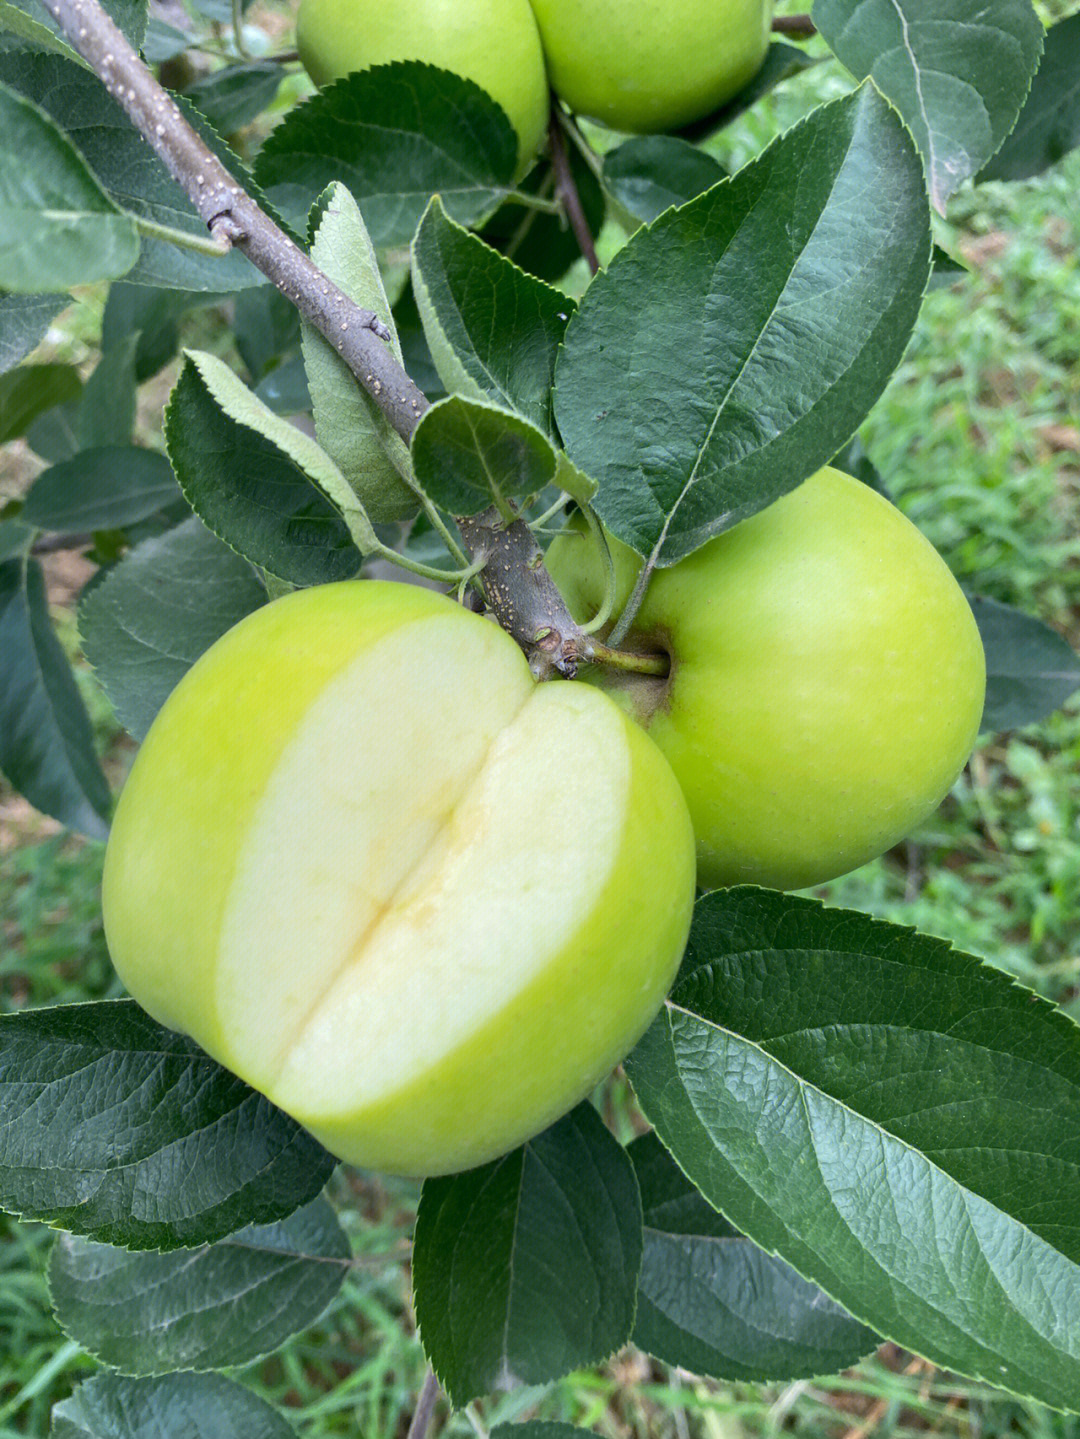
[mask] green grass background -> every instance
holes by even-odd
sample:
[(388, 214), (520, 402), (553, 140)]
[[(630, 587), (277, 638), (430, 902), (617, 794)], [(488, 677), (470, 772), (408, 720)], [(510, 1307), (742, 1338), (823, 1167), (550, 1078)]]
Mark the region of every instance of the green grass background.
[[(1040, 615), (1080, 646), (1080, 153), (1035, 182), (965, 188), (937, 228), (937, 240), (972, 269), (957, 286), (930, 294), (907, 357), (861, 434), (895, 501), (928, 534), (965, 586)], [(1009, 970), (1080, 1018), (1080, 701), (1040, 725), (984, 740), (942, 809), (901, 848), (814, 894), (940, 935)], [(771, 1388), (720, 1384), (668, 1370), (629, 1348), (599, 1371), (576, 1374), (543, 1390), (519, 1391), (436, 1421), (447, 1435), (483, 1434), (498, 1420), (527, 1417), (567, 1420), (604, 1435), (720, 1439), (787, 1434), (826, 1439), (925, 1434), (1080, 1439), (1080, 1421), (957, 1379), (889, 1347), (846, 1376)], [(412, 1325), (406, 1261), (417, 1186), (342, 1169), (330, 1191), (355, 1245), (356, 1265), (320, 1324), (239, 1377), (285, 1410), (303, 1439), (402, 1439), (425, 1368)], [(41, 833), (0, 787), (0, 1012), (117, 994), (99, 923), (101, 847)], [(45, 1227), (0, 1218), (0, 1437), (48, 1434), (50, 1406), (97, 1366), (61, 1335), (52, 1321), (43, 1275), (52, 1236)], [(813, 104), (848, 87), (837, 66), (824, 65), (788, 85), (728, 131), (716, 150), (731, 165), (741, 164)], [(47, 342), (48, 354), (92, 354), (101, 300), (85, 295)], [(105, 700), (84, 668), (80, 674), (103, 749), (119, 773), (127, 751)], [(627, 1125), (632, 1100), (616, 1079), (599, 1098), (616, 1125)], [(71, 614), (60, 613), (60, 627), (74, 655), (77, 643)], [(1048, 20), (1076, 7), (1041, 5)], [(607, 253), (621, 241), (613, 230), (602, 237)], [(191, 319), (204, 343), (207, 314)]]

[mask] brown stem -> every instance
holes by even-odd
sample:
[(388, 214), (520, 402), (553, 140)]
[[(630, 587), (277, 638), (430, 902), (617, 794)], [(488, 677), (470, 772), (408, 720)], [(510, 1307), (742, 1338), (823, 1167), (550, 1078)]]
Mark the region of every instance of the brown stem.
[(553, 109), (549, 130), (552, 160), (555, 177), (556, 194), (563, 206), (580, 249), (593, 276), (599, 271), (600, 267), (593, 239), (569, 161), (562, 129)]
[(528, 526), (520, 522), (507, 526), (494, 506), (478, 516), (458, 517), (456, 522), (463, 541), (472, 559), (486, 558), (487, 562), (479, 576), (488, 606), (500, 625), (512, 635), (529, 657), (531, 667), (538, 678), (545, 678), (553, 671), (565, 678), (573, 678), (587, 637), (582, 635), (544, 564), (542, 552)]
[(440, 1385), (433, 1371), (429, 1370), (425, 1378), (413, 1417), (407, 1435), (407, 1439), (425, 1439), (440, 1391)]
[(818, 33), (810, 14), (798, 14), (790, 16), (776, 16), (772, 22), (772, 30), (777, 33), (784, 34), (797, 38), (808, 38)]

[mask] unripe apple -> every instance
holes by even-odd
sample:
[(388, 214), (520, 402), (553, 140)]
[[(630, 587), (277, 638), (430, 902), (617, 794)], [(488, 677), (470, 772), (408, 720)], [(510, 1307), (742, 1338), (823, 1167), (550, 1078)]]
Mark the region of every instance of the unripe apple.
[[(666, 651), (672, 666), (666, 681), (596, 671), (598, 679), (643, 724), (671, 763), (687, 798), (697, 838), (699, 883), (707, 888), (747, 882), (788, 890), (813, 885), (852, 870), (895, 844), (934, 811), (959, 773), (975, 742), (984, 702), (985, 656), (972, 612), (953, 576), (925, 537), (888, 501), (847, 475), (828, 468), (668, 569), (655, 570), (625, 648)], [(548, 567), (578, 618), (597, 612), (604, 590), (604, 566), (585, 530), (576, 522), (550, 545)], [(641, 559), (625, 545), (612, 540), (620, 611), (640, 570)]]
[(774, 0), (602, 0), (531, 0), (539, 27), (552, 89), (574, 112), (599, 120), (617, 131), (644, 133), (673, 129), (697, 120), (735, 95), (753, 78), (766, 56), (770, 33)]
[(297, 45), (301, 61), (315, 84), (321, 87), (353, 71), (396, 61), (421, 60), (474, 81), (502, 106), (518, 135), (520, 169), (527, 168), (541, 146), (548, 124), (549, 93), (537, 25), (528, 0), (412, 0), (301, 0), (297, 18)]
[(426, 1176), (478, 1165), (526, 1140), (578, 1102), (628, 1052), (662, 1002), (683, 951), (694, 893), (694, 842), (684, 798), (660, 750), (607, 697), (587, 685), (535, 682), (523, 654), (503, 630), (431, 591), (393, 582), (355, 581), (298, 591), (257, 610), (219, 640), (185, 676), (154, 721), (122, 792), (107, 850), (102, 894), (106, 933), (114, 964), (133, 997), (164, 1025), (190, 1034), (205, 1050), (305, 1125), (338, 1157), (376, 1170)]

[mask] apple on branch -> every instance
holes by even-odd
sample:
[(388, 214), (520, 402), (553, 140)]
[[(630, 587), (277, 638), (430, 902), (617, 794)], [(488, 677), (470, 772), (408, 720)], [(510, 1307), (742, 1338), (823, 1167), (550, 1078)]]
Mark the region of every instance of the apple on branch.
[[(710, 888), (745, 882), (789, 890), (815, 885), (856, 868), (898, 842), (938, 807), (972, 751), (985, 695), (985, 657), (972, 610), (950, 571), (923, 535), (892, 504), (856, 480), (829, 467), (669, 568), (654, 571), (626, 643), (629, 649), (667, 653), (671, 672), (666, 679), (605, 669), (588, 674), (641, 722), (667, 757), (686, 794), (697, 838), (699, 883)], [(548, 567), (578, 620), (598, 612), (604, 593), (605, 563), (579, 517), (549, 547)], [(642, 558), (613, 538), (617, 614), (625, 604), (641, 571)]]
[(527, 170), (542, 145), (548, 124), (549, 94), (537, 25), (528, 0), (390, 0), (301, 0), (297, 18), (297, 46), (301, 61), (314, 83), (321, 88), (353, 71), (397, 61), (423, 61), (472, 80), (502, 106), (518, 136), (520, 170)]
[(105, 931), (116, 968), (131, 994), (162, 1024), (182, 1031), (305, 1126), (344, 1160), (386, 1172), (428, 1176), (478, 1165), (522, 1143), (576, 1104), (632, 1047), (663, 1001), (683, 951), (694, 894), (694, 840), (683, 794), (658, 748), (613, 702), (589, 685), (535, 682), (522, 651), (501, 628), (431, 591), (386, 581), (353, 581), (297, 591), (254, 612), (215, 644), (185, 676), (154, 721), (122, 793), (107, 850), (103, 888)]
[(531, 0), (539, 28), (552, 89), (572, 110), (622, 132), (649, 133), (677, 128), (699, 119), (735, 95), (753, 78), (767, 55), (774, 0), (688, 0), (674, 4), (669, 0)]

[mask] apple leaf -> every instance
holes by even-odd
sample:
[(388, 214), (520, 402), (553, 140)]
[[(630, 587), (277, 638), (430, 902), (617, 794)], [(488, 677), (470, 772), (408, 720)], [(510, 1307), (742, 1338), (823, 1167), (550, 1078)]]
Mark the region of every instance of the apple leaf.
[(652, 135), (633, 138), (605, 154), (603, 162), (604, 184), (612, 195), (634, 218), (647, 223), (672, 206), (683, 204), (725, 178), (727, 172), (712, 156), (686, 141), (670, 135)]
[(249, 563), (218, 539), (194, 516), (164, 534), (143, 541), (120, 560), (84, 598), (78, 611), (82, 648), (123, 725), (137, 739), (143, 739), (162, 704), (197, 658), (238, 621), (267, 601), (266, 592)]
[(110, 446), (81, 451), (75, 458), (51, 467), (38, 476), (27, 493), (22, 514), (23, 520), (41, 529), (67, 533), (120, 528), (149, 516), (181, 496), (167, 458), (158, 452), (135, 447)]
[(517, 161), (517, 135), (502, 109), (474, 82), (415, 60), (371, 67), (340, 79), (292, 110), (265, 141), (256, 162), (256, 179), (291, 216), (304, 217), (314, 199), (336, 180), (343, 183), (357, 200), (372, 241), (379, 249), (407, 245), (432, 194), (439, 193), (448, 212), (463, 224), (472, 224), (496, 208), (511, 185)]
[(1036, 618), (1017, 609), (982, 596), (969, 596), (987, 655), (987, 694), (982, 723), (983, 732), (1007, 730), (1038, 722), (1063, 705), (1080, 686), (1080, 658), (1057, 632)]
[(191, 1439), (211, 1433), (214, 1439), (297, 1439), (296, 1432), (269, 1403), (237, 1382), (218, 1374), (177, 1373), (153, 1378), (131, 1378), (113, 1373), (98, 1373), (78, 1386), (71, 1397), (54, 1406), (50, 1439)]
[(631, 1337), (642, 1240), (640, 1199), (630, 1160), (591, 1106), (583, 1103), (552, 1127), (502, 1159), (461, 1174), (425, 1181), (416, 1224), (413, 1263), (416, 1309), (424, 1350), (455, 1407), (498, 1388), (549, 1382), (577, 1367), (600, 1362)]
[(575, 303), (566, 296), (523, 270), (448, 218), (438, 197), (432, 200), (421, 221), (412, 245), (414, 294), (428, 343), (440, 379), (449, 394), (480, 400), (488, 399), (525, 417), (550, 437), (553, 431), (551, 395), (556, 353)]
[(635, 1140), (628, 1148), (641, 1189), (644, 1214), (644, 1251), (633, 1343), (668, 1364), (717, 1379), (757, 1382), (808, 1377), (849, 1368), (878, 1346), (878, 1338), (783, 1261), (768, 1254), (730, 1225), (700, 1194), (652, 1133)]
[(738, 174), (638, 231), (590, 286), (569, 324), (556, 367), (555, 415), (568, 455), (602, 486), (595, 506), (613, 534), (656, 563), (667, 566), (789, 491), (833, 457), (867, 415), (905, 351), (929, 276), (929, 216), (919, 159), (899, 119), (871, 86), (819, 108)]
[[(333, 460), (375, 524), (412, 516), (419, 508), (419, 498), (401, 477), (412, 473), (408, 447), (327, 340), (305, 321), (302, 326), (303, 357), (312, 401), (315, 429), (320, 445)], [(312, 213), (312, 259), (355, 303), (375, 313), (391, 332), (390, 350), (400, 363), (402, 353), (375, 252), (355, 200), (343, 185), (335, 183), (320, 199)]]
[(659, 1137), (706, 1199), (767, 1251), (776, 1253), (874, 1330), (936, 1363), (1057, 1407), (1080, 1410), (1080, 1030), (1065, 1014), (994, 969), (941, 940), (802, 898), (741, 886), (707, 895), (698, 902), (690, 944), (665, 1008), (626, 1063), (631, 1082)]
[(78, 371), (74, 366), (53, 363), (38, 365), (24, 365), (0, 376), (0, 444), (26, 434), (34, 419), (53, 407), (67, 403), (80, 397), (83, 386)]
[(217, 1369), (247, 1364), (277, 1349), (291, 1337), (314, 1323), (340, 1288), (348, 1270), (351, 1248), (329, 1204), (320, 1196), (278, 1223), (247, 1227), (200, 1249), (164, 1253), (128, 1251), (74, 1235), (61, 1235), (53, 1248), (48, 1271), (49, 1294), (62, 1329), (102, 1362), (128, 1374), (157, 1374), (182, 1369)]
[(302, 586), (349, 578), (357, 572), (361, 559), (344, 516), (362, 528), (363, 512), (341, 473), (315, 440), (270, 410), (215, 356), (191, 350), (165, 410), (165, 433), (168, 455), (186, 498), (208, 528), (252, 562), (281, 579)]
[(495, 504), (503, 507), (506, 500), (541, 493), (556, 475), (557, 459), (553, 446), (540, 429), (524, 418), (483, 400), (452, 396), (434, 403), (424, 414), (412, 437), (412, 456), (418, 483), (436, 504), (452, 514), (473, 515)]
[(1019, 180), (1040, 174), (1080, 144), (1080, 11), (1054, 24), (1047, 32), (1043, 58), (1016, 126), (1001, 148), (977, 176), (977, 180)]
[(161, 1027), (129, 1000), (50, 1007), (0, 1017), (0, 1209), (125, 1248), (170, 1250), (212, 1243), (246, 1224), (280, 1221), (319, 1194), (336, 1163), (307, 1132), (184, 1037)]
[[(206, 239), (206, 226), (184, 193), (96, 75), (60, 55), (22, 50), (0, 51), (0, 80), (36, 103), (65, 133), (99, 185), (124, 212), (124, 223), (131, 226), (131, 215)], [(206, 256), (159, 239), (144, 238), (126, 276), (128, 282), (193, 291), (227, 292), (265, 283), (264, 277), (238, 249), (225, 256)], [(254, 198), (265, 203), (242, 163), (193, 106), (179, 96), (175, 100), (187, 120)], [(35, 251), (36, 289), (48, 288), (42, 266), (47, 259)], [(27, 156), (19, 151), (15, 158), (25, 165)], [(78, 283), (93, 278), (87, 271)]]
[(111, 803), (110, 789), (95, 752), (93, 730), (69, 662), (52, 628), (41, 565), (24, 552), (0, 563), (0, 726), (0, 771), (36, 808), (96, 840), (105, 838)]
[[(139, 0), (102, 0), (103, 7), (137, 51), (141, 48), (147, 24), (147, 7)], [(67, 48), (67, 42), (61, 36), (58, 24), (39, 0), (10, 0), (11, 8), (24, 14), (33, 22), (54, 35), (58, 44)]]
[(811, 17), (839, 59), (860, 80), (869, 76), (900, 113), (913, 135), (925, 162), (932, 203), (942, 213), (950, 196), (997, 150), (1014, 125), (1024, 103), (1042, 51), (1043, 27), (1029, 0), (814, 0)]
[(46, 113), (6, 85), (0, 85), (0, 287), (17, 292), (38, 292), (115, 278), (131, 270), (138, 256), (140, 243), (132, 216), (122, 213), (94, 176), (79, 153)]
[(69, 303), (69, 296), (61, 293), (40, 294), (0, 294), (0, 376), (17, 365), (35, 348), (44, 336), (51, 320)]
[(202, 77), (184, 89), (185, 96), (221, 134), (229, 135), (251, 123), (273, 102), (286, 72), (280, 63), (270, 60), (258, 60), (232, 65)]

